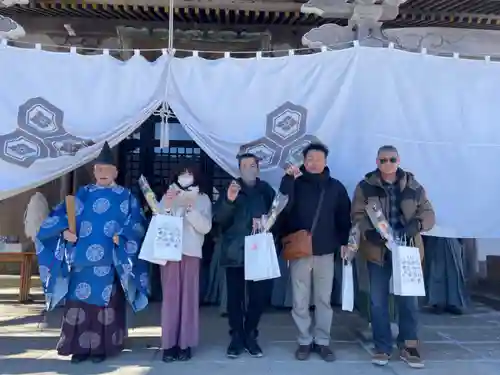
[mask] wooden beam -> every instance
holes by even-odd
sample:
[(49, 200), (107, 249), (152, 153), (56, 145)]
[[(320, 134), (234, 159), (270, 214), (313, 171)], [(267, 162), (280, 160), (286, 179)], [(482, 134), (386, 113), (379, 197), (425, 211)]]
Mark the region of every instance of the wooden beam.
[[(106, 35), (111, 36), (116, 36), (116, 28), (120, 26), (128, 27), (152, 29), (168, 29), (168, 24), (163, 21), (116, 20), (110, 19), (89, 19), (69, 17), (54, 17), (19, 15), (12, 15), (13, 19), (24, 27), (27, 33), (36, 33), (58, 35), (68, 35), (63, 24), (70, 24), (78, 36)], [(293, 33), (304, 33), (310, 30), (312, 26), (272, 25), (239, 24), (231, 25), (204, 24), (202, 23), (187, 23), (175, 22), (175, 29), (180, 30), (203, 30), (201, 31), (225, 30), (255, 32), (263, 32), (268, 31), (272, 33), (292, 32)]]

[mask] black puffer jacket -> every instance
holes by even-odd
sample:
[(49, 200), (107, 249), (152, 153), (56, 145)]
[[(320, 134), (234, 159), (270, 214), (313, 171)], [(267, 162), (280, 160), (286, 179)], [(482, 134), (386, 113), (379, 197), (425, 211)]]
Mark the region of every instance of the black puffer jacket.
[(248, 186), (240, 179), (238, 179), (241, 189), (235, 201), (231, 202), (227, 200), (227, 190), (222, 192), (217, 202), (215, 203), (213, 221), (218, 228), (220, 235), (218, 238), (219, 244), (222, 248), (221, 252), (220, 265), (223, 267), (240, 267), (244, 266), (244, 244), (245, 236), (250, 235), (252, 231), (253, 218), (260, 218), (263, 214), (267, 214), (270, 209), (275, 193), (271, 186), (258, 178), (255, 186)]
[(326, 189), (315, 230), (313, 234), (313, 255), (324, 255), (338, 252), (341, 245), (347, 245), (351, 223), (350, 217), (351, 203), (344, 185), (339, 181), (331, 177), (328, 167), (320, 174), (312, 174), (307, 172), (302, 165), (301, 170), (303, 174), (295, 180), (292, 176), (285, 175), (281, 181), (280, 192), (289, 196), (289, 201), (284, 211), (280, 216), (280, 233), (282, 237), (300, 230), (308, 230), (310, 232), (322, 189)]

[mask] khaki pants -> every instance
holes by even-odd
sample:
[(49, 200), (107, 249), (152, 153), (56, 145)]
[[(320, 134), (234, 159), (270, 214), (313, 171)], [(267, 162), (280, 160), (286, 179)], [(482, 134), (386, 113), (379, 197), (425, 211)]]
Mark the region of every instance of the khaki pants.
[[(298, 341), (299, 345), (308, 345), (314, 342), (319, 345), (329, 345), (330, 341), (330, 332), (332, 320), (331, 295), (333, 286), (334, 270), (334, 254), (313, 256), (291, 261), (290, 266), (293, 296), (293, 304), (292, 315), (299, 332)], [(311, 300), (311, 288), (313, 296), (312, 302), (315, 306), (314, 319), (316, 323), (312, 328), (312, 321), (309, 309)]]

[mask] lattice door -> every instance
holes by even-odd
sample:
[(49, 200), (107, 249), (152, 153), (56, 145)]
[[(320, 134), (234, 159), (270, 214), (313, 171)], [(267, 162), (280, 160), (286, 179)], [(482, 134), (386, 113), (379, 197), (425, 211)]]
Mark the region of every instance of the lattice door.
[(158, 147), (155, 150), (153, 165), (153, 176), (150, 182), (152, 188), (158, 197), (162, 196), (171, 182), (178, 164), (181, 160), (186, 158), (191, 159), (198, 164), (202, 174), (206, 175), (203, 164), (203, 151), (192, 141), (170, 141), (170, 147), (162, 149)]

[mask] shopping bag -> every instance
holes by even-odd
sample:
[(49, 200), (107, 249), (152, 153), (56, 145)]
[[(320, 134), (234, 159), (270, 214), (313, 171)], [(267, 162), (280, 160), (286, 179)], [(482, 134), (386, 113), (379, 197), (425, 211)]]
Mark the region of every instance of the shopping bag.
[(269, 237), (268, 235), (268, 240), (270, 243), (267, 248), (269, 249), (268, 253), (270, 257), (269, 266), (267, 273), (266, 277), (252, 279), (253, 281), (257, 281), (277, 278), (281, 277), (281, 273), (279, 263), (278, 256), (275, 247), (274, 239), (271, 234)]
[(419, 249), (417, 247), (407, 246), (395, 246), (392, 252), (393, 283), (394, 295), (405, 296), (425, 296), (425, 288), (422, 268)]
[(164, 265), (168, 262), (165, 260), (157, 259), (154, 254), (154, 246), (156, 234), (156, 222), (158, 215), (154, 215), (151, 221), (144, 238), (139, 254), (139, 259), (144, 260), (148, 262), (160, 265)]
[(175, 216), (163, 214), (156, 215), (155, 226), (156, 231), (154, 241), (154, 258), (169, 261), (181, 261), (182, 257), (183, 235), (183, 218)]
[(245, 280), (260, 281), (280, 277), (280, 271), (273, 237), (271, 233), (265, 232), (247, 236), (245, 237), (244, 262)]
[(342, 310), (352, 312), (354, 307), (354, 279), (352, 262), (344, 260), (343, 262), (342, 277)]

